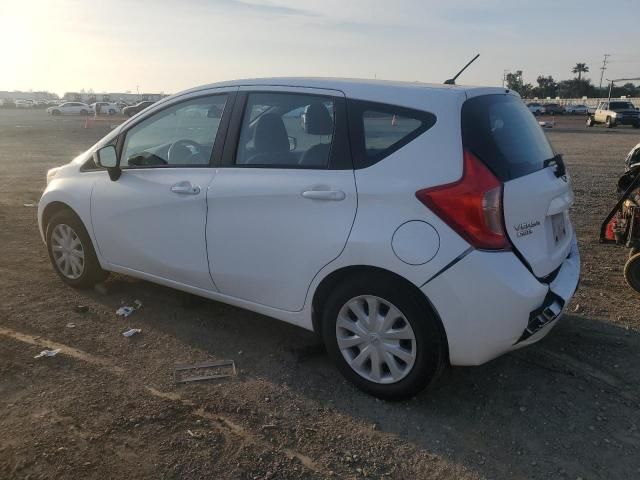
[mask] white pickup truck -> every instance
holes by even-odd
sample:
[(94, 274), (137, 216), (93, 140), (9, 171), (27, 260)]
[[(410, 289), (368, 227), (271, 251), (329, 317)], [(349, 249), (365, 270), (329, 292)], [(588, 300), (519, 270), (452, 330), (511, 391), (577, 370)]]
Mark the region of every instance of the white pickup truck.
[(640, 112), (631, 102), (622, 100), (617, 101), (605, 101), (601, 102), (593, 113), (589, 113), (587, 120), (587, 126), (592, 127), (595, 123), (605, 124), (608, 129), (619, 125), (630, 125), (636, 128), (640, 128)]

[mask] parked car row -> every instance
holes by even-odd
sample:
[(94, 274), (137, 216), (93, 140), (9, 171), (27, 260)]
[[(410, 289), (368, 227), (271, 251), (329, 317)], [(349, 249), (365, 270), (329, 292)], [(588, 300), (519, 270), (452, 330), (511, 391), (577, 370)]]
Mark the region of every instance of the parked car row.
[(565, 114), (574, 115), (586, 115), (588, 112), (588, 107), (583, 104), (565, 106), (555, 103), (542, 104), (535, 102), (527, 103), (527, 106), (533, 115), (541, 115), (545, 114), (550, 115), (561, 115)]

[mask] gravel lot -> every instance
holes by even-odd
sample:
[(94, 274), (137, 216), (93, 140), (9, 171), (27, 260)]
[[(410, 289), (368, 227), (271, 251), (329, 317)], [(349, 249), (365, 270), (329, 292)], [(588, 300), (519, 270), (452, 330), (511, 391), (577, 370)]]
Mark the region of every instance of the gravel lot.
[[(636, 129), (585, 128), (583, 118), (560, 117), (548, 134), (557, 150), (564, 153), (577, 198), (572, 216), (578, 231), (583, 263), (582, 284), (566, 316), (546, 339), (535, 346), (502, 357), (482, 367), (450, 369), (435, 387), (409, 402), (385, 403), (360, 393), (342, 379), (310, 333), (268, 318), (211, 301), (195, 301), (167, 288), (120, 276), (112, 276), (106, 284), (107, 292), (75, 291), (63, 285), (53, 272), (37, 230), (34, 208), (23, 205), (38, 201), (47, 168), (65, 163), (109, 131), (108, 121), (85, 130), (83, 118), (48, 117), (43, 111), (0, 111), (0, 341), (0, 478), (154, 478), (288, 478), (597, 479), (640, 479), (640, 319), (637, 314), (639, 297), (624, 285), (622, 270), (627, 251), (597, 244), (598, 225), (615, 198), (614, 186), (627, 151), (640, 140)], [(240, 371), (233, 380), (174, 385), (173, 363), (233, 358)], [(145, 305), (126, 320), (113, 313), (123, 302), (130, 305), (137, 298)], [(32, 358), (45, 347), (64, 349), (54, 358)], [(142, 328), (142, 334), (128, 339), (120, 335), (128, 326)]]

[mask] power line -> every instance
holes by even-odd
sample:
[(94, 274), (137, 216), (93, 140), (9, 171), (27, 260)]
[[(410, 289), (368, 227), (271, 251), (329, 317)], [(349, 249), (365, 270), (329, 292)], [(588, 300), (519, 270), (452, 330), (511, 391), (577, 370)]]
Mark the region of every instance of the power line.
[(602, 89), (602, 83), (604, 75), (604, 73), (607, 68), (606, 66), (608, 62), (608, 57), (612, 56), (609, 54), (604, 54), (603, 63), (601, 69), (600, 67), (601, 73), (601, 75), (599, 89)]

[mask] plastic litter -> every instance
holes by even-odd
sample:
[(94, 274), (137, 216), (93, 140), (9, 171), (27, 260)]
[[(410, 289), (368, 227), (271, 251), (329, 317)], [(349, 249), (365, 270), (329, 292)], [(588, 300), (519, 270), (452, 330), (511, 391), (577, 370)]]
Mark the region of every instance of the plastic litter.
[(127, 317), (131, 315), (134, 311), (141, 309), (143, 305), (141, 301), (136, 299), (133, 303), (134, 303), (134, 306), (123, 306), (119, 307), (116, 311), (116, 314), (119, 316)]
[(52, 357), (57, 355), (61, 350), (62, 349), (55, 349), (53, 350), (45, 349), (38, 354), (33, 357), (35, 358), (48, 357)]
[(135, 308), (130, 306), (121, 306), (123, 307), (119, 307), (116, 311), (116, 314), (119, 316), (126, 317), (130, 316), (135, 310)]
[(76, 326), (76, 324), (72, 322), (70, 322), (66, 324), (66, 327), (69, 328), (75, 328)]
[(122, 335), (126, 337), (130, 337), (141, 332), (142, 330), (138, 328), (132, 328), (122, 333)]

